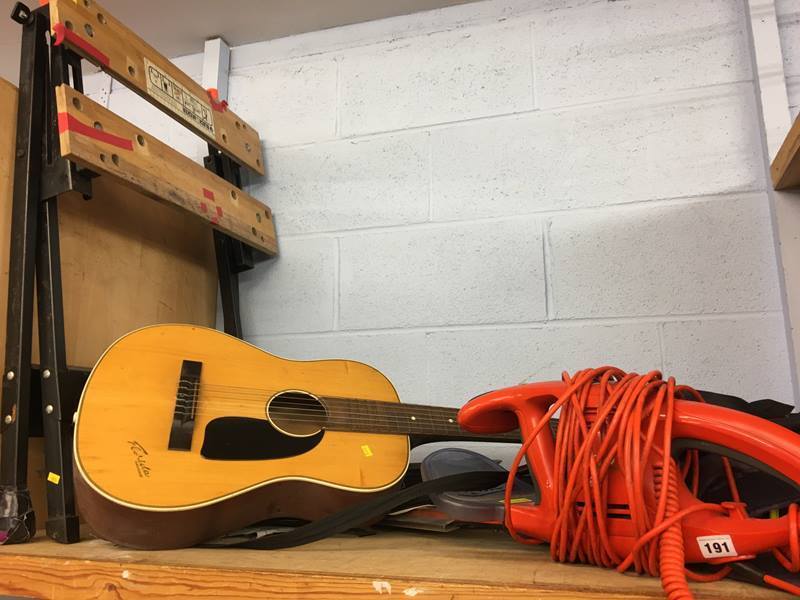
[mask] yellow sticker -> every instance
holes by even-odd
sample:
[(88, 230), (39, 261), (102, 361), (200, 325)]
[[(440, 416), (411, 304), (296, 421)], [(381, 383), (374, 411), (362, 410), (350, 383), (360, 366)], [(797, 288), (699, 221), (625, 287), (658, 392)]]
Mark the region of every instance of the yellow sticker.
[[(531, 500), (527, 498), (524, 498), (521, 497), (517, 498), (512, 498), (510, 501), (511, 504), (523, 503), (527, 502), (531, 502)], [(499, 500), (496, 502), (500, 503), (504, 503), (504, 500)]]
[(361, 449), (365, 457), (369, 457), (373, 456), (373, 453), (368, 445), (363, 445), (362, 444)]
[(47, 479), (50, 482), (56, 485), (58, 485), (60, 481), (60, 475), (57, 474), (52, 472), (49, 472)]

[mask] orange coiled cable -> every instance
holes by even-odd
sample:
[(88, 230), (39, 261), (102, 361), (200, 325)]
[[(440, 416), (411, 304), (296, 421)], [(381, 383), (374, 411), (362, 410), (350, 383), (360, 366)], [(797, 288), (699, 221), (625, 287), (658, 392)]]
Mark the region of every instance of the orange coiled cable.
[[(702, 397), (689, 386), (677, 386), (673, 378), (664, 381), (657, 370), (644, 375), (628, 374), (613, 366), (580, 371), (573, 376), (565, 372), (562, 377), (568, 387), (525, 441), (511, 465), (505, 497), (505, 524), (513, 538), (524, 543), (539, 543), (518, 533), (513, 523), (510, 510), (512, 485), (520, 464), (531, 444), (557, 411), (561, 410), (556, 440), (554, 469), (556, 508), (555, 526), (550, 541), (551, 556), (554, 560), (587, 563), (616, 568), (622, 572), (633, 566), (636, 572), (660, 577), (669, 600), (692, 599), (686, 577), (701, 581), (717, 580), (728, 574), (730, 567), (725, 567), (713, 574), (694, 574), (685, 567), (681, 521), (689, 513), (704, 510), (727, 513), (719, 504), (702, 503), (681, 511), (678, 501), (678, 478), (691, 475), (691, 486), (696, 493), (699, 479), (697, 451), (689, 451), (686, 465), (681, 470), (671, 457), (672, 418), (676, 396), (687, 396), (702, 401)], [(639, 539), (626, 558), (616, 555), (609, 542), (606, 513), (608, 474), (613, 464), (622, 472), (629, 502), (631, 521)], [(648, 457), (654, 452), (661, 460), (655, 470), (656, 510), (647, 508), (643, 478)], [(594, 410), (587, 409), (592, 386), (599, 386), (600, 400)], [(723, 459), (729, 481), (734, 485), (728, 459)], [(659, 439), (657, 433), (662, 412), (665, 416)], [(800, 562), (800, 555), (793, 546), (790, 553)]]

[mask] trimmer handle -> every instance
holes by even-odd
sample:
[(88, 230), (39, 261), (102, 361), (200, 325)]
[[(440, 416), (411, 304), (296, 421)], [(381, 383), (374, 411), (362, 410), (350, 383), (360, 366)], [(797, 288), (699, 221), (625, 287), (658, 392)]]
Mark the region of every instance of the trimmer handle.
[[(800, 489), (800, 435), (763, 419), (737, 411), (703, 403), (677, 400), (674, 406), (672, 425), (672, 440), (681, 438), (714, 445), (706, 448), (714, 452), (714, 447), (733, 451), (731, 458), (756, 461), (773, 474)], [(536, 428), (547, 416), (548, 409), (568, 388), (563, 382), (543, 382), (512, 387), (490, 392), (474, 398), (459, 411), (458, 422), (463, 429), (483, 434), (508, 432), (519, 426), (522, 441), (528, 439)], [(785, 547), (789, 542), (790, 523), (787, 516), (776, 519), (750, 519), (733, 508), (725, 515), (710, 511), (694, 512), (682, 520), (687, 562), (704, 561), (698, 538), (711, 535), (729, 536), (740, 557), (754, 555), (775, 547)], [(538, 505), (517, 504), (511, 507), (513, 519), (527, 535), (543, 541), (550, 540), (556, 510), (553, 466), (555, 453), (554, 441), (547, 423), (528, 449), (526, 455), (529, 466), (541, 492), (541, 499)], [(629, 521), (616, 519), (610, 528), (611, 540), (619, 554), (628, 553), (636, 539), (630, 530)], [(700, 503), (680, 479), (678, 493), (681, 509)], [(624, 487), (615, 484), (612, 488), (624, 493)]]
[[(526, 440), (544, 418), (549, 408), (568, 387), (561, 381), (553, 381), (519, 385), (490, 392), (474, 398), (461, 408), (458, 414), (459, 425), (465, 430), (477, 433), (504, 433), (520, 427), (521, 441)], [(554, 443), (548, 424), (542, 425), (545, 430), (539, 435), (529, 448), (526, 455), (529, 467), (541, 493), (539, 504), (535, 507), (525, 507), (526, 519), (531, 520), (542, 519), (542, 526), (544, 530), (549, 528), (555, 508), (553, 467), (554, 463)]]

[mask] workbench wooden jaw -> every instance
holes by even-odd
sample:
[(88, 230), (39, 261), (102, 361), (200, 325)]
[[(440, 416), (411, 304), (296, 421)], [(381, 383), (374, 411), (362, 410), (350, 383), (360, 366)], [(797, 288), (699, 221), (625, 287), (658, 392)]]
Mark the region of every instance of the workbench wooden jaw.
[(95, 0), (49, 0), (51, 32), (56, 44), (64, 44), (71, 50), (103, 70), (214, 146), (261, 175), (265, 172), (258, 132), (230, 110), (224, 100), (220, 101), (214, 91), (204, 90), (200, 85), (113, 16)]
[(271, 210), (250, 195), (131, 124), (74, 89), (65, 85), (56, 87), (56, 98), (61, 155), (93, 171), (111, 175), (156, 200), (172, 204), (204, 220), (221, 231), (271, 256), (277, 254), (277, 243)]

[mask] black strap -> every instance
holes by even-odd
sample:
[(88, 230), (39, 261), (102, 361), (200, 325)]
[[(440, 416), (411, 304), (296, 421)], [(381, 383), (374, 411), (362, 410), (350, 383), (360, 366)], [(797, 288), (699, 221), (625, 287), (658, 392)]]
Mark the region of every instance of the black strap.
[(242, 541), (240, 537), (229, 540), (224, 538), (205, 545), (213, 547), (225, 547), (269, 550), (293, 547), (313, 542), (365, 524), (386, 514), (398, 506), (432, 494), (448, 491), (466, 491), (490, 489), (506, 481), (507, 473), (494, 471), (455, 474), (423, 482), (389, 494), (381, 494), (377, 497), (335, 513), (289, 531)]

